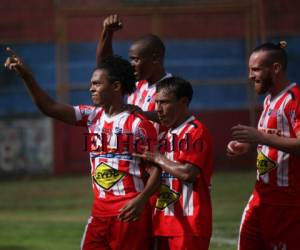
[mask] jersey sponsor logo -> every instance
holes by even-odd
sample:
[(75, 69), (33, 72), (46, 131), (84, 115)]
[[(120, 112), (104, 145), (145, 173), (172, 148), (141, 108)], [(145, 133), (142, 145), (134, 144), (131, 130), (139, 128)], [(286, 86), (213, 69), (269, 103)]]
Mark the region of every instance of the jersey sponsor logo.
[(165, 209), (168, 206), (173, 203), (177, 202), (181, 194), (171, 189), (168, 185), (162, 184), (160, 188), (160, 192), (158, 197), (156, 203), (155, 207), (161, 210)]
[(276, 163), (265, 155), (260, 151), (258, 151), (257, 160), (257, 167), (259, 175), (263, 175), (277, 167)]
[(105, 190), (109, 190), (111, 188), (121, 180), (126, 174), (119, 171), (102, 162), (96, 167), (93, 177), (94, 181), (101, 187)]

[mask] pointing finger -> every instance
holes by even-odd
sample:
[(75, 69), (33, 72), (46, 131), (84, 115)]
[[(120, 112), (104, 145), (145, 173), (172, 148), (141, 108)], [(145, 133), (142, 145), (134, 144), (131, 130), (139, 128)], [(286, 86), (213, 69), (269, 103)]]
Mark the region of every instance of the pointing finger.
[(18, 57), (18, 56), (10, 47), (6, 47), (6, 51), (12, 55), (14, 57)]

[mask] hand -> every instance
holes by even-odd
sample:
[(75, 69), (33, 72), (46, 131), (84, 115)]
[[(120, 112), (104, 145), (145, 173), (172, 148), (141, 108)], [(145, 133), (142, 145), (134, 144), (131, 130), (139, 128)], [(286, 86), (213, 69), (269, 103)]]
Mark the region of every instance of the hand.
[(160, 162), (164, 159), (162, 158), (166, 157), (158, 152), (151, 152), (146, 150), (141, 154), (137, 153), (133, 153), (133, 156), (138, 157), (147, 162), (153, 163), (159, 165), (160, 165)]
[(6, 60), (4, 64), (4, 67), (10, 70), (13, 70), (19, 74), (20, 74), (26, 70), (24, 65), (21, 59), (11, 48), (7, 47), (6, 50), (10, 55)]
[(147, 200), (142, 197), (140, 193), (139, 195), (134, 198), (127, 203), (124, 207), (120, 209), (120, 213), (119, 213), (118, 217), (121, 221), (128, 222), (137, 220), (139, 216), (143, 210)]
[(241, 155), (245, 153), (249, 150), (250, 145), (245, 143), (241, 143), (237, 141), (233, 140), (229, 142), (227, 146), (227, 156), (231, 157), (235, 157)]
[(232, 126), (231, 132), (232, 130), (232, 139), (237, 141), (240, 142), (254, 144), (264, 144), (264, 134), (255, 128), (249, 126), (241, 125), (237, 125), (233, 127)]
[(135, 105), (130, 104), (126, 104), (126, 110), (130, 111), (128, 112), (133, 112), (144, 115), (144, 111), (139, 107)]
[(104, 19), (103, 24), (103, 29), (106, 29), (104, 30), (114, 32), (119, 30), (122, 29), (123, 25), (117, 14), (113, 14)]

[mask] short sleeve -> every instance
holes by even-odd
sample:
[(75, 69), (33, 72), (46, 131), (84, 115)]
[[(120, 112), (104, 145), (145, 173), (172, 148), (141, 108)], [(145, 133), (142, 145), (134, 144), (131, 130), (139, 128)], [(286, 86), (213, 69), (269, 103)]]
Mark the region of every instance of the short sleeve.
[(190, 134), (191, 138), (189, 145), (186, 149), (187, 150), (181, 150), (179, 151), (179, 155), (177, 159), (179, 162), (188, 163), (200, 168), (201, 169), (205, 167), (208, 161), (209, 162), (210, 162), (209, 157), (212, 157), (212, 142), (207, 130), (203, 130), (202, 128), (197, 128)]
[(90, 115), (94, 112), (95, 108), (94, 106), (86, 105), (78, 105), (80, 106), (75, 106), (73, 107), (75, 111), (76, 121), (76, 125), (79, 126), (87, 126), (87, 122)]

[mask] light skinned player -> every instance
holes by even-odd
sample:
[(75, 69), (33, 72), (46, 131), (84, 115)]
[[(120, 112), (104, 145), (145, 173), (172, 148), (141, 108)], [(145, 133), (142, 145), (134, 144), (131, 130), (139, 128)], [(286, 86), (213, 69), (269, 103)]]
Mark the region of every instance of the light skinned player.
[[(91, 215), (86, 226), (82, 240), (81, 249), (86, 250), (95, 249), (132, 250), (149, 249), (151, 242), (151, 209), (148, 200), (159, 185), (159, 168), (149, 168), (150, 177), (145, 181), (146, 171), (146, 166), (140, 159), (133, 156), (131, 152), (117, 152), (117, 135), (125, 139), (131, 134), (136, 139), (156, 138), (156, 132), (151, 122), (128, 111), (124, 102), (124, 95), (132, 93), (135, 88), (135, 80), (132, 68), (129, 62), (117, 56), (108, 57), (101, 62), (92, 74), (90, 88), (91, 98), (94, 105), (85, 105), (73, 106), (56, 102), (44, 91), (40, 88), (34, 77), (21, 60), (12, 50), (8, 48), (10, 54), (5, 63), (5, 67), (18, 73), (22, 79), (34, 102), (43, 113), (55, 119), (62, 121), (71, 125), (86, 126), (90, 134), (94, 136), (92, 145), (100, 147), (97, 151), (90, 149), (91, 174), (94, 199)], [(101, 135), (105, 134), (108, 139), (107, 149), (101, 149), (101, 140), (95, 134)], [(135, 236), (139, 231), (139, 237)]]
[(282, 42), (278, 44), (266, 43), (261, 45), (254, 49), (249, 59), (249, 78), (257, 94), (261, 95), (266, 94), (262, 111), (257, 128), (239, 124), (232, 128), (232, 140), (227, 147), (228, 155), (233, 157), (244, 154), (253, 146), (257, 146), (257, 180), (252, 194), (244, 211), (240, 228), (238, 250), (261, 250), (266, 249), (295, 250), (300, 249), (299, 233), (300, 229), (300, 135), (300, 90), (296, 83), (291, 83), (287, 76), (287, 55), (285, 49), (286, 43)]
[[(162, 184), (156, 201), (153, 219), (153, 224), (154, 234), (157, 239), (157, 249), (162, 250), (174, 249), (189, 250), (207, 250), (209, 246), (212, 229), (212, 212), (210, 195), (210, 191), (212, 171), (212, 142), (210, 134), (203, 124), (197, 119), (189, 113), (188, 107), (192, 98), (193, 90), (191, 84), (182, 78), (175, 77), (171, 77), (161, 81), (157, 84), (156, 109), (160, 123), (168, 128), (168, 131), (160, 134), (159, 139), (169, 141), (170, 148), (160, 148), (158, 153), (148, 152), (138, 156), (145, 160), (153, 163), (162, 169), (161, 180)], [(187, 147), (187, 139), (192, 143)]]

